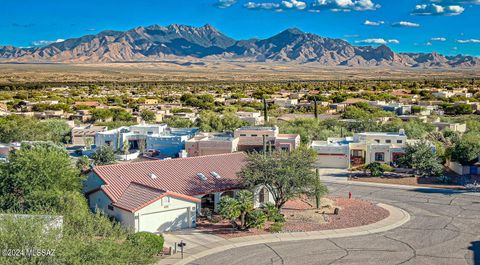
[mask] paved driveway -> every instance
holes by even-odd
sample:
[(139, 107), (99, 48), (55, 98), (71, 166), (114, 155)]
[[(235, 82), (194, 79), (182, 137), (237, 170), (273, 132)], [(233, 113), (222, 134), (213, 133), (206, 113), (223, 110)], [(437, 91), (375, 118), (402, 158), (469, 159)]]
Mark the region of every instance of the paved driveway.
[(480, 265), (480, 197), (471, 195), (434, 192), (421, 189), (414, 191), (408, 190), (341, 184), (328, 184), (332, 195), (346, 196), (350, 190), (354, 197), (390, 204), (402, 208), (410, 213), (412, 220), (399, 228), (386, 232), (373, 235), (345, 238), (264, 244), (244, 247), (219, 253), (196, 260), (193, 264), (206, 265), (263, 265), (290, 264), (294, 265), (311, 264), (417, 264), (447, 265), (462, 264)]

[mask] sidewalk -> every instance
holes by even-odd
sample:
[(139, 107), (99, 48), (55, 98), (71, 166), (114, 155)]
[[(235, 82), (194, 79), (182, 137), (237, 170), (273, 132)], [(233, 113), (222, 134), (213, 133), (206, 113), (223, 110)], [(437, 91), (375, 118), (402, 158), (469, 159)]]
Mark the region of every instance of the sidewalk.
[[(227, 239), (218, 236), (200, 233), (193, 229), (164, 234), (166, 246), (173, 246), (174, 243), (182, 240), (186, 245), (184, 252), (184, 259), (181, 259), (180, 252), (172, 256), (168, 256), (157, 263), (158, 265), (177, 264), (177, 265), (190, 263), (199, 258), (227, 250), (244, 246), (276, 242), (335, 238), (344, 237), (348, 237), (378, 233), (383, 232), (399, 227), (410, 220), (410, 215), (405, 211), (399, 208), (384, 204), (378, 203), (379, 206), (389, 211), (390, 215), (385, 219), (373, 224), (351, 228), (331, 230), (306, 232), (297, 232), (268, 234)], [(180, 251), (177, 246), (177, 251)]]

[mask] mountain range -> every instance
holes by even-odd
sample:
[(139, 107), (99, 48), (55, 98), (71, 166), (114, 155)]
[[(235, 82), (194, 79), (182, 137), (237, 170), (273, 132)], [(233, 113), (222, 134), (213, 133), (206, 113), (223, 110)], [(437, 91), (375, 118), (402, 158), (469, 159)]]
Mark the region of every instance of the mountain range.
[(173, 24), (165, 27), (157, 25), (153, 25), (146, 27), (139, 27), (126, 31), (103, 31), (95, 35), (88, 35), (50, 44), (43, 47), (21, 48), (10, 46), (0, 46), (0, 62), (53, 62), (76, 63), (96, 63), (157, 61), (175, 58), (180, 58), (196, 61), (208, 60), (223, 61), (296, 63), (303, 64), (310, 63), (325, 66), (339, 66), (362, 67), (380, 66), (434, 68), (465, 68), (480, 67), (480, 58), (471, 56), (446, 56), (436, 53), (396, 53), (384, 44), (377, 47), (369, 46), (355, 46), (342, 39), (326, 38), (294, 28), (285, 30), (278, 34), (266, 39), (235, 40), (227, 36), (208, 24), (200, 27)]

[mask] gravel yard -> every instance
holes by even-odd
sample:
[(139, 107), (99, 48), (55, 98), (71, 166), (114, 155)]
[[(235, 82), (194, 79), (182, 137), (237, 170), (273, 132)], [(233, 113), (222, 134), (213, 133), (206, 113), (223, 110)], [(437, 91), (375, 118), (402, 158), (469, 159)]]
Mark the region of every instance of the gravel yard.
[[(389, 211), (367, 201), (355, 199), (349, 199), (337, 197), (326, 197), (322, 199), (320, 209), (315, 209), (315, 203), (306, 199), (299, 199), (290, 201), (285, 204), (282, 210), (286, 220), (283, 228), (283, 232), (300, 232), (324, 230), (347, 228), (365, 225), (377, 222), (389, 216)], [(247, 231), (240, 231), (233, 229), (230, 223), (225, 220), (213, 223), (205, 219), (198, 219), (197, 228), (198, 232), (213, 234), (226, 238), (231, 238), (271, 233), (268, 230), (272, 222), (267, 222), (263, 229), (250, 229)], [(338, 216), (334, 214), (334, 208), (339, 208)]]

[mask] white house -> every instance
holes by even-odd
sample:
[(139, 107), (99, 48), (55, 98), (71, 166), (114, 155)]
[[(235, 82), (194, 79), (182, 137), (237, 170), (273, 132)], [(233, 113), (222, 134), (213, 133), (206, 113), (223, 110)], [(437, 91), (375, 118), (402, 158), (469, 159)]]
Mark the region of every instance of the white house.
[(128, 142), (130, 150), (138, 150), (142, 144), (144, 144), (143, 148), (146, 150), (156, 150), (160, 155), (168, 157), (177, 157), (181, 151), (185, 149), (185, 142), (192, 137), (198, 132), (198, 128), (170, 128), (165, 124), (140, 124), (135, 126), (117, 128), (112, 130), (97, 132), (95, 136), (95, 145), (99, 147), (104, 145), (108, 145), (112, 146), (114, 150), (122, 150), (124, 143)]
[(398, 133), (368, 132), (354, 134), (354, 137), (334, 138), (328, 138), (327, 141), (313, 141), (310, 147), (317, 152), (318, 156), (316, 166), (320, 168), (347, 168), (377, 162), (389, 164), (394, 162), (399, 156), (403, 155), (405, 146), (409, 141), (403, 130)]
[[(221, 196), (234, 196), (242, 187), (241, 181), (237, 174), (245, 164), (246, 153), (224, 154), (142, 162), (101, 166), (95, 167), (84, 184), (84, 191), (88, 199), (89, 207), (94, 211), (98, 209), (113, 217), (125, 226), (137, 231), (160, 232), (195, 227), (197, 214), (202, 214), (201, 208), (207, 208), (217, 212)], [(272, 195), (261, 188), (256, 188), (254, 198), (256, 208), (268, 201), (272, 201)]]

